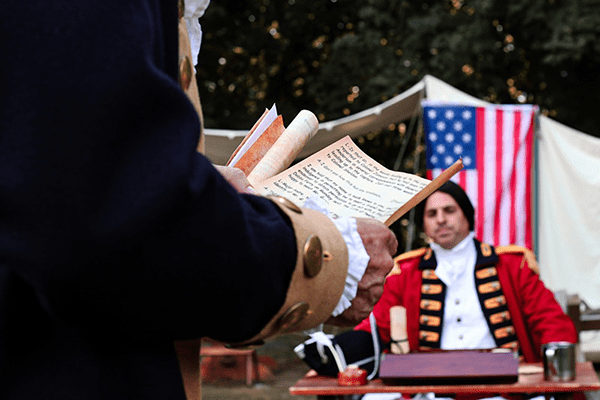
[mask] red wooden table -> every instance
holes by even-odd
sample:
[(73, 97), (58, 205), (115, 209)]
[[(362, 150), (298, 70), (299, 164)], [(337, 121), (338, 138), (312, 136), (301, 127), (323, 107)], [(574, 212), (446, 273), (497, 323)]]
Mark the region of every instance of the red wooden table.
[[(568, 382), (553, 382), (544, 380), (541, 364), (521, 364), (518, 381), (514, 383), (503, 383), (447, 385), (437, 385), (433, 384), (421, 385), (404, 385), (400, 386), (384, 384), (380, 379), (376, 379), (363, 386), (338, 386), (336, 378), (317, 376), (306, 376), (294, 384), (289, 390), (292, 395), (300, 395), (307, 396), (314, 395), (321, 399), (331, 399), (347, 395), (373, 393), (395, 393), (412, 394), (434, 392), (438, 394), (476, 394), (486, 397), (507, 394), (531, 394), (558, 395), (569, 394), (600, 390), (600, 382), (591, 362), (585, 362), (576, 364), (576, 380)], [(535, 369), (539, 371), (531, 373), (520, 372), (528, 369)]]

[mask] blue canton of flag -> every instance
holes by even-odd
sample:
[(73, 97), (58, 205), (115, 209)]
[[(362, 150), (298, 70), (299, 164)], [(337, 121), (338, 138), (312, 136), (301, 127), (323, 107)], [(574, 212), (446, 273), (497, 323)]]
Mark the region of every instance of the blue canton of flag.
[(424, 106), (424, 130), (426, 134), (426, 141), (427, 169), (446, 169), (461, 157), (465, 169), (476, 169), (476, 128), (475, 107), (465, 106)]

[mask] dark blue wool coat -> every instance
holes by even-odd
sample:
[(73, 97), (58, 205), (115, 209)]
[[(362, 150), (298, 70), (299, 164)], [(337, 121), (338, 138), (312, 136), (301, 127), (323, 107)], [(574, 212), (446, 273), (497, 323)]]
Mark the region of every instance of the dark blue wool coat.
[(208, 336), (226, 341), (240, 341), (256, 334), (282, 306), (296, 260), (295, 238), (289, 221), (269, 200), (237, 194), (204, 157), (195, 152), (200, 127), (195, 111), (178, 85), (177, 0), (28, 1), (3, 0), (0, 11), (0, 399), (172, 399), (185, 397), (172, 341)]

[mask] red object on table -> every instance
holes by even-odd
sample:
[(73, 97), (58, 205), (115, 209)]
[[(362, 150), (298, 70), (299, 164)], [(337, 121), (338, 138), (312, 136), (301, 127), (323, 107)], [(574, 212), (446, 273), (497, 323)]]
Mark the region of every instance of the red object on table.
[(338, 373), (338, 385), (345, 386), (356, 386), (365, 385), (367, 382), (367, 373), (365, 369), (361, 369), (354, 365), (350, 365), (345, 371)]

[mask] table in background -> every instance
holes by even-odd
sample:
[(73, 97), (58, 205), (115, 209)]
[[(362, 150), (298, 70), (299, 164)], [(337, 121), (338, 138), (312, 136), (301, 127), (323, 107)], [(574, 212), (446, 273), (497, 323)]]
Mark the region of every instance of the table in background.
[[(346, 395), (374, 393), (393, 393), (412, 394), (434, 392), (438, 394), (477, 394), (485, 398), (493, 395), (514, 394), (525, 394), (556, 395), (569, 394), (600, 390), (600, 382), (591, 362), (585, 362), (576, 364), (576, 380), (568, 382), (558, 382), (544, 381), (543, 371), (532, 373), (520, 373), (517, 382), (513, 383), (438, 385), (433, 384), (423, 385), (385, 385), (380, 379), (376, 379), (363, 386), (338, 386), (336, 378), (320, 376), (304, 377), (294, 384), (289, 390), (292, 395), (301, 395), (305, 396), (316, 395), (319, 400), (332, 399)], [(541, 368), (541, 364), (521, 364), (527, 366), (537, 366)]]

